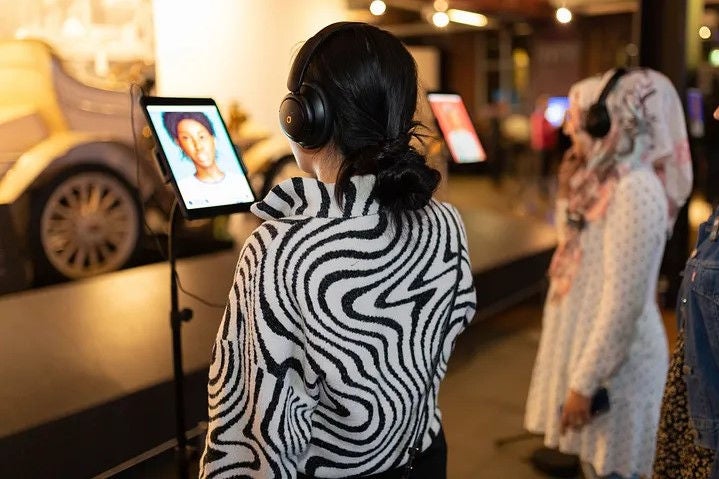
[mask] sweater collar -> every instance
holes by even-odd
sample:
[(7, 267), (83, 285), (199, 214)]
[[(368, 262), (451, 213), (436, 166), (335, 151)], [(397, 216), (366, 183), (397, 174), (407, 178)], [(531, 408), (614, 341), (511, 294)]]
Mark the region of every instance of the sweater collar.
[(312, 178), (295, 177), (276, 185), (267, 195), (264, 199), (252, 205), (251, 210), (256, 216), (266, 220), (273, 220), (291, 216), (298, 216), (328, 218), (347, 218), (377, 214), (379, 210), (379, 204), (372, 194), (375, 182), (375, 175), (366, 175), (362, 176), (353, 176), (344, 195), (344, 200), (341, 207), (335, 198), (334, 184), (326, 184)]

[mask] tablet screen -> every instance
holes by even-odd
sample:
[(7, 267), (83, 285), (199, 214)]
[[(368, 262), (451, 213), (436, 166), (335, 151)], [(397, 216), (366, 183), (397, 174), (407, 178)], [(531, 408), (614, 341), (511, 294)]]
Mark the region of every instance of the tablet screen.
[(565, 95), (564, 97), (549, 97), (547, 107), (545, 111), (545, 117), (555, 128), (559, 128), (563, 124), (567, 110), (569, 106), (569, 99)]
[(447, 93), (428, 93), (428, 101), (454, 161), (458, 163), (468, 163), (485, 161), (486, 156), (462, 99), (459, 95)]
[(247, 210), (256, 199), (249, 182), (238, 151), (231, 140), (215, 102), (210, 99), (143, 97), (142, 104), (161, 154), (161, 160), (166, 162), (165, 168), (176, 191), (181, 208), (186, 218), (194, 219)]

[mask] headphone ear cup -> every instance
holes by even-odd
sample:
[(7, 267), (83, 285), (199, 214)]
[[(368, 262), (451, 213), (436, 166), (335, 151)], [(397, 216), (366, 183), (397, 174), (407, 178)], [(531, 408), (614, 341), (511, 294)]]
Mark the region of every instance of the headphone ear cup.
[(279, 110), (279, 120), (280, 126), (286, 136), (296, 143), (303, 144), (307, 135), (309, 120), (308, 116), (312, 113), (307, 111), (306, 103), (302, 97), (293, 93), (289, 93), (282, 101)]
[(305, 101), (306, 108), (310, 112), (309, 131), (302, 146), (309, 149), (318, 148), (324, 145), (328, 140), (330, 136), (332, 127), (332, 116), (327, 99), (323, 91), (320, 86), (312, 83), (303, 83), (300, 89), (300, 94)]
[(331, 133), (332, 119), (324, 94), (319, 86), (312, 84), (303, 84), (298, 93), (291, 93), (285, 96), (279, 108), (279, 119), (282, 130), (292, 140), (305, 148), (312, 149), (322, 147), (327, 141)]
[(609, 132), (611, 128), (611, 121), (608, 110), (605, 104), (601, 103), (594, 103), (589, 109), (586, 115), (584, 129), (588, 134), (594, 138), (600, 139), (605, 137)]

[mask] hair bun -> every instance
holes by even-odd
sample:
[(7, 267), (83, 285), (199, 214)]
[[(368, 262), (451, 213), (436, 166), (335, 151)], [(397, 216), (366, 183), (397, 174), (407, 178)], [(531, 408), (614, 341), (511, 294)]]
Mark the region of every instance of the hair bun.
[(390, 146), (383, 148), (383, 154), (378, 159), (378, 168), (375, 194), (380, 204), (395, 213), (407, 210), (415, 210), (425, 207), (429, 202), (441, 178), (440, 172), (426, 165), (423, 156), (409, 146), (408, 141), (405, 142), (395, 142)]
[[(407, 134), (400, 134), (399, 136), (386, 140), (379, 145), (379, 151), (376, 156), (375, 160), (377, 164), (377, 170), (380, 171), (391, 166), (394, 162), (408, 154), (410, 150), (410, 144), (411, 136)], [(418, 161), (423, 162), (422, 156), (416, 155), (419, 156)]]

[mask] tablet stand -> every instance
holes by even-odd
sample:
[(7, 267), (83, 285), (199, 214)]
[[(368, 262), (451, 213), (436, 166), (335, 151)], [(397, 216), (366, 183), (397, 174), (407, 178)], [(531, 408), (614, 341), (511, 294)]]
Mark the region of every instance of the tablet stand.
[(184, 384), (184, 374), (182, 360), (182, 354), (181, 329), (182, 323), (191, 320), (193, 312), (190, 308), (179, 309), (177, 273), (176, 268), (176, 259), (173, 242), (175, 234), (176, 215), (178, 208), (178, 201), (174, 200), (169, 219), (168, 250), (168, 260), (170, 268), (170, 286), (171, 300), (170, 319), (172, 334), (172, 343), (175, 403), (176, 447), (178, 474), (178, 479), (189, 479), (189, 461), (197, 452), (187, 444), (185, 417)]

